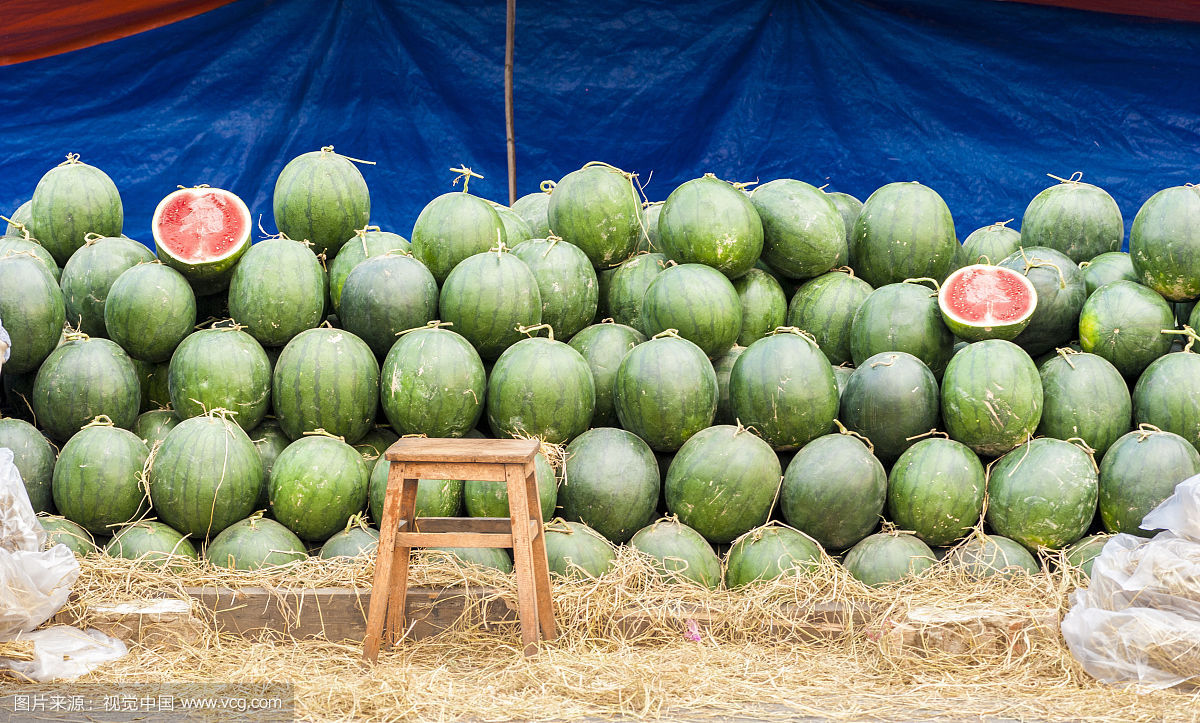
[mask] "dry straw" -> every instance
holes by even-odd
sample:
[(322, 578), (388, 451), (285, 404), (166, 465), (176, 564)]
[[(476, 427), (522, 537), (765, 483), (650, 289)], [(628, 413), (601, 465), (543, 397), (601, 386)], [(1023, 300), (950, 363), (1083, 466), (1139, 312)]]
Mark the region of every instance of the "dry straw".
[[(483, 625), (476, 613), (442, 635), (385, 651), (374, 668), (362, 663), (360, 643), (293, 639), (253, 640), (214, 632), (184, 647), (131, 647), (132, 654), (71, 685), (254, 683), (293, 683), (298, 717), (315, 720), (562, 720), (631, 717), (780, 719), (811, 715), (834, 720), (979, 719), (1137, 721), (1200, 721), (1200, 693), (1176, 691), (1144, 693), (1101, 685), (1081, 670), (1057, 635), (1021, 634), (1013, 645), (980, 645), (955, 654), (919, 653), (886, 643), (893, 625), (915, 607), (961, 611), (993, 609), (1033, 620), (1065, 612), (1067, 595), (1080, 581), (1071, 570), (973, 582), (941, 563), (910, 582), (884, 588), (866, 589), (828, 558), (799, 576), (731, 592), (663, 582), (641, 554), (623, 546), (611, 571), (598, 580), (555, 581), (554, 600), (561, 636), (530, 658), (523, 657), (515, 623)], [(272, 572), (228, 571), (185, 560), (172, 574), (139, 566), (133, 562), (94, 555), (85, 560), (66, 615), (86, 624), (90, 604), (182, 595), (185, 587), (265, 587), (279, 592), (334, 586), (367, 590), (374, 572), (370, 557), (339, 560), (309, 559)], [(423, 552), (413, 562), (411, 586), (484, 586), (515, 600), (513, 576), (449, 562), (444, 555)], [(857, 614), (822, 638), (791, 622), (831, 607)], [(20, 683), (8, 692), (46, 689)]]

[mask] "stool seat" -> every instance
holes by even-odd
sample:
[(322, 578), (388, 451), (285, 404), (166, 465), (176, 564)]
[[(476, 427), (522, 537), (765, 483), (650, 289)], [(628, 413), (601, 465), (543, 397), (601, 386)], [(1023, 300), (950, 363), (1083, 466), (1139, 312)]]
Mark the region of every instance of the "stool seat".
[[(364, 646), (364, 657), (375, 662), (382, 644), (394, 645), (405, 635), (405, 606), (410, 553), (413, 547), (455, 547), (512, 548), (517, 582), (521, 633), (526, 655), (536, 652), (538, 638), (553, 639), (556, 635), (552, 605), (544, 534), (534, 461), (541, 445), (535, 440), (521, 440), (400, 438), (383, 453), (389, 469)], [(419, 479), (484, 480), (506, 482), (510, 518), (415, 517), (416, 493)]]

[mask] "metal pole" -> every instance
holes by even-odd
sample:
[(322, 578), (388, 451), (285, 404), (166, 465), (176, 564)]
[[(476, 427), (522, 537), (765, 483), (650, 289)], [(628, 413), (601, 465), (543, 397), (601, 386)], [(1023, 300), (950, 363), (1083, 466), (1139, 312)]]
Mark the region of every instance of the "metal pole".
[(517, 200), (515, 158), (514, 106), (513, 99), (513, 77), (515, 22), (515, 0), (507, 0), (506, 48), (504, 73), (508, 179), (510, 205)]

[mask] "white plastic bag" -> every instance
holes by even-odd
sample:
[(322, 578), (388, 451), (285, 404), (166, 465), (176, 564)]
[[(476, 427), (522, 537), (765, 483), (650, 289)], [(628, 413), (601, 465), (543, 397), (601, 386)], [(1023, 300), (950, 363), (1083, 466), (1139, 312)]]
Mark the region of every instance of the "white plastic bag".
[(1171, 531), (1175, 536), (1185, 538), (1200, 545), (1200, 475), (1196, 475), (1178, 484), (1173, 494), (1143, 518), (1142, 529), (1151, 530), (1163, 529)]
[(17, 551), (40, 551), (45, 544), (46, 536), (32, 508), (25, 486), (13, 461), (13, 452), (7, 448), (0, 448), (0, 550)]
[(16, 640), (33, 641), (35, 649), (33, 661), (20, 661), (0, 659), (0, 668), (8, 668), (26, 678), (40, 682), (62, 679), (75, 679), (107, 662), (118, 659), (127, 654), (127, 648), (122, 641), (95, 630), (82, 631), (68, 626), (55, 626), (19, 636)]
[(62, 608), (79, 573), (79, 566), (72, 552), (63, 545), (57, 545), (49, 550), (32, 552), (28, 551), (10, 552), (0, 548), (0, 640), (9, 639), (16, 634), (30, 632), (48, 620)]
[(1200, 621), (1200, 545), (1168, 532), (1161, 533), (1151, 541), (1125, 534), (1115, 536), (1107, 542), (1101, 554), (1095, 559), (1086, 598), (1087, 605), (1105, 610), (1114, 611), (1132, 607), (1150, 608), (1169, 611)]
[(1149, 608), (1131, 607), (1114, 612), (1082, 604), (1080, 599), (1087, 592), (1078, 590), (1071, 609), (1061, 622), (1061, 630), (1073, 655), (1090, 675), (1106, 683), (1135, 683), (1144, 688), (1161, 689), (1189, 682), (1200, 683), (1200, 620), (1185, 618), (1173, 612)]

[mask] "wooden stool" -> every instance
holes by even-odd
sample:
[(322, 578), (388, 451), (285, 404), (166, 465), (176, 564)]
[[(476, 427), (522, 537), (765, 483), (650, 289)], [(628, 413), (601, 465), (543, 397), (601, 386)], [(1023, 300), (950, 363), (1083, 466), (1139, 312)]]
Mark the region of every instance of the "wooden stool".
[[(402, 438), (389, 447), (383, 456), (390, 464), (364, 646), (364, 658), (376, 661), (386, 624), (388, 645), (395, 645), (406, 633), (405, 607), (410, 553), (412, 547), (472, 547), (512, 549), (517, 580), (520, 624), (525, 654), (535, 653), (539, 632), (546, 641), (556, 637), (542, 519), (534, 461), (541, 445), (535, 440), (519, 440)], [(418, 480), (427, 479), (506, 481), (510, 518), (414, 518)]]

